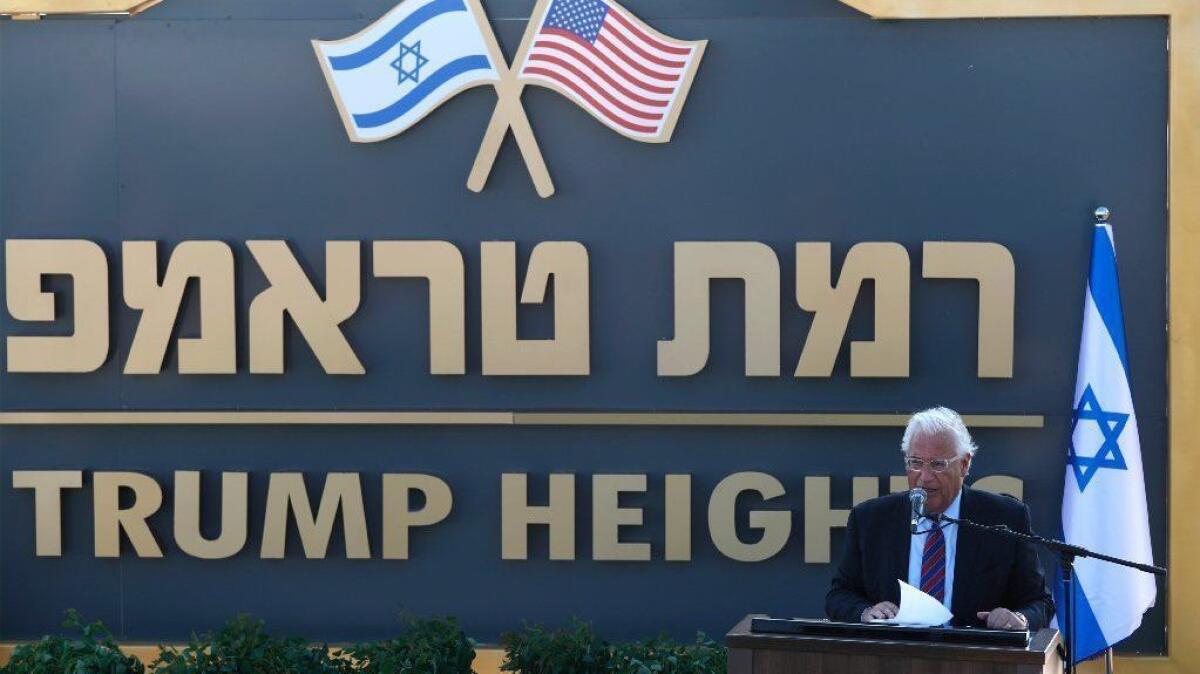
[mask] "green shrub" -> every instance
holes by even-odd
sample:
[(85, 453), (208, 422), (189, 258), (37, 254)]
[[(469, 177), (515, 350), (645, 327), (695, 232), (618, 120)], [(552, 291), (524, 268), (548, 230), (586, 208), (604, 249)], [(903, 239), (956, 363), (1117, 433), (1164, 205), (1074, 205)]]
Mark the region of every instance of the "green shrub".
[(310, 644), (301, 638), (278, 638), (268, 635), (262, 622), (240, 614), (218, 632), (195, 636), (182, 649), (160, 648), (159, 656), (151, 666), (153, 674), (351, 674), (354, 670), (351, 662), (331, 652), (327, 646)]
[(503, 671), (525, 674), (605, 674), (609, 659), (609, 645), (598, 638), (588, 623), (575, 619), (569, 629), (547, 631), (538, 625), (526, 626), (519, 632), (506, 632), (501, 637), (501, 643), (505, 650), (505, 660), (501, 667)]
[[(313, 645), (300, 638), (279, 638), (268, 635), (263, 622), (242, 614), (227, 623), (219, 632), (195, 636), (181, 649), (160, 647), (158, 657), (147, 670), (136, 658), (125, 656), (101, 622), (87, 624), (71, 609), (63, 626), (83, 632), (80, 639), (48, 635), (39, 642), (18, 646), (8, 666), (0, 669), (0, 674), (218, 674), (471, 674), (476, 643), (467, 637), (455, 619), (407, 619), (407, 629), (397, 638), (332, 650), (326, 645)], [(524, 674), (726, 674), (726, 649), (701, 633), (693, 644), (681, 644), (663, 636), (642, 642), (609, 643), (597, 637), (590, 624), (576, 619), (567, 629), (552, 630), (526, 625), (518, 632), (506, 632), (500, 639), (506, 651), (502, 671)]]
[(726, 651), (721, 645), (700, 633), (693, 644), (682, 644), (662, 636), (642, 642), (608, 643), (598, 638), (588, 623), (575, 620), (569, 629), (549, 631), (539, 626), (526, 626), (520, 633), (505, 633), (500, 640), (507, 654), (501, 670), (526, 674), (724, 674), (727, 670)]
[(144, 666), (135, 658), (124, 655), (110, 633), (100, 621), (85, 624), (76, 610), (69, 610), (63, 627), (80, 630), (83, 638), (75, 639), (59, 636), (46, 636), (37, 642), (18, 646), (7, 666), (1, 670), (6, 674), (143, 674)]
[(406, 632), (394, 639), (355, 645), (344, 650), (342, 654), (351, 658), (356, 664), (356, 671), (362, 674), (472, 674), (471, 664), (475, 657), (475, 642), (467, 637), (454, 618), (420, 620), (409, 618)]
[(694, 644), (685, 645), (663, 637), (642, 642), (633, 642), (613, 645), (606, 671), (612, 674), (725, 674), (727, 667), (726, 650), (719, 644), (699, 632)]

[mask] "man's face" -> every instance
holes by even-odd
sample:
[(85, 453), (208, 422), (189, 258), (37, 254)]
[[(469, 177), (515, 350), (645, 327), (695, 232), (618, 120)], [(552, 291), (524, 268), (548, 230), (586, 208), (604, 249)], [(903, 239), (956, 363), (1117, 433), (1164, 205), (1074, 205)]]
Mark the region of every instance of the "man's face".
[[(969, 471), (972, 456), (966, 455), (955, 461), (956, 453), (953, 442), (950, 438), (940, 435), (918, 435), (911, 439), (907, 457), (921, 459), (927, 464), (920, 472), (906, 471), (910, 488), (920, 487), (927, 490), (926, 513), (943, 513), (958, 495), (962, 487), (964, 479)], [(945, 471), (940, 473), (934, 472), (927, 463), (939, 459), (950, 461)]]

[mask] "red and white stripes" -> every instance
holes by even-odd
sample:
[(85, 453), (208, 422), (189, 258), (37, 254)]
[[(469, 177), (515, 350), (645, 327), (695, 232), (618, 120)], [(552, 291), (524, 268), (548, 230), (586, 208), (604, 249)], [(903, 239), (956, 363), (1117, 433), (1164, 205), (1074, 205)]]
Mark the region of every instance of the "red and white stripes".
[(661, 141), (669, 134), (675, 108), (680, 105), (692, 72), (698, 64), (701, 42), (686, 42), (660, 36), (622, 8), (607, 1), (608, 11), (596, 39), (591, 42), (568, 30), (544, 25), (544, 17), (520, 71), (520, 77), (529, 83), (547, 86), (571, 98), (612, 129), (640, 140)]

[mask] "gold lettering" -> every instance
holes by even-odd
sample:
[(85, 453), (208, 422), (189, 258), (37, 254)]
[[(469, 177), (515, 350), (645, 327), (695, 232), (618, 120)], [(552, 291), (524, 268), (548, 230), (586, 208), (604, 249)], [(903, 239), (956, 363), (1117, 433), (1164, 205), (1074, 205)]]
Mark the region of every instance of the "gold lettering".
[(199, 282), (201, 330), (198, 338), (178, 338), (178, 366), (180, 374), (231, 374), (236, 372), (234, 269), (233, 255), (229, 245), (219, 241), (187, 241), (176, 246), (170, 258), (163, 281), (159, 284), (157, 246), (153, 241), (123, 242), (123, 280), (125, 303), (142, 312), (124, 369), (125, 374), (158, 374), (161, 370), (173, 327), (177, 321), (188, 280), (194, 277)]
[(1007, 494), (1012, 496), (1019, 500), (1023, 500), (1023, 480), (1017, 477), (1013, 476), (997, 474), (981, 478), (975, 481), (972, 485), (973, 488), (997, 494)]
[[(808, 563), (829, 563), (831, 559), (831, 532), (834, 527), (846, 527), (850, 510), (831, 508), (830, 478), (823, 476), (810, 476), (805, 478), (804, 497), (805, 540), (804, 561)], [(854, 477), (852, 481), (852, 503), (856, 505), (879, 495), (879, 483), (877, 477)]]
[(69, 336), (7, 336), (7, 370), (11, 372), (91, 372), (99, 369), (107, 358), (109, 343), (108, 263), (104, 251), (94, 242), (83, 240), (52, 240), (10, 239), (5, 242), (6, 301), (9, 314), (18, 321), (54, 322), (56, 318), (55, 294), (42, 291), (42, 277), (53, 275), (68, 275), (72, 278), (74, 301), (73, 311), (74, 333)]
[(620, 543), (620, 527), (625, 526), (641, 526), (643, 522), (643, 510), (639, 508), (623, 508), (619, 506), (619, 495), (626, 492), (645, 492), (647, 488), (647, 475), (593, 475), (593, 559), (600, 561), (649, 561), (651, 557), (650, 543)]
[(429, 322), (430, 374), (465, 374), (465, 275), (463, 258), (459, 249), (447, 241), (377, 241), (373, 245), (374, 276), (379, 277), (415, 277), (429, 279)]
[(689, 376), (698, 373), (706, 366), (710, 350), (710, 282), (714, 279), (742, 279), (744, 283), (745, 311), (745, 375), (750, 376), (778, 376), (780, 372), (780, 274), (778, 260), (772, 248), (757, 242), (675, 242), (674, 247), (674, 339), (659, 341), (657, 347), (657, 376)]
[(83, 477), (82, 471), (13, 471), (13, 487), (17, 489), (34, 489), (35, 541), (36, 557), (58, 557), (62, 555), (62, 510), (61, 506), (62, 490), (81, 488)]
[(200, 507), (201, 475), (200, 471), (174, 471), (174, 534), (176, 542), (182, 551), (191, 556), (202, 559), (222, 559), (234, 556), (243, 549), (247, 540), (248, 530), (248, 474), (244, 472), (222, 472), (221, 528), (217, 539), (206, 539), (201, 532), (201, 511)]
[[(115, 558), (120, 556), (120, 534), (123, 530), (140, 558), (161, 558), (163, 554), (146, 521), (152, 515), (160, 508), (163, 498), (162, 490), (159, 484), (148, 475), (130, 472), (93, 472), (95, 556), (99, 558)], [(119, 496), (121, 488), (133, 490), (134, 502), (128, 509), (119, 508)]]
[(743, 492), (757, 492), (764, 501), (784, 495), (785, 491), (782, 484), (773, 476), (759, 472), (739, 472), (726, 477), (714, 489), (709, 500), (708, 521), (710, 535), (714, 544), (723, 555), (735, 560), (745, 562), (756, 562), (768, 559), (781, 551), (786, 544), (791, 530), (791, 513), (787, 511), (752, 510), (749, 515), (749, 527), (763, 530), (763, 537), (757, 543), (745, 543), (737, 537), (735, 517), (737, 497)]
[(848, 252), (836, 285), (831, 285), (831, 244), (826, 242), (796, 244), (796, 300), (802, 309), (815, 314), (795, 372), (796, 377), (831, 377), (857, 296), (865, 279), (874, 279), (874, 339), (870, 341), (852, 341), (850, 347), (850, 368), (852, 377), (905, 377), (909, 376), (910, 263), (907, 251), (899, 244), (891, 242), (869, 242), (856, 244)]
[[(453, 499), (451, 489), (446, 482), (434, 476), (419, 474), (384, 474), (383, 479), (383, 558), (388, 559), (410, 559), (410, 528), (430, 526), (444, 520), (451, 513)], [(413, 491), (421, 492), (425, 501), (423, 507), (417, 510), (410, 510), (410, 496)]]
[(523, 473), (507, 473), (502, 475), (502, 559), (523, 560), (528, 559), (528, 526), (536, 524), (548, 525), (550, 542), (550, 560), (574, 560), (575, 554), (575, 476), (571, 474), (552, 474), (549, 478), (549, 503), (545, 506), (528, 506), (527, 484), (528, 476)]
[(979, 284), (978, 348), (978, 378), (1012, 378), (1013, 364), (1015, 300), (1015, 265), (1010, 251), (1000, 244), (988, 242), (946, 242), (928, 241), (923, 245), (923, 278), (975, 279)]
[(327, 475), (317, 515), (313, 515), (302, 473), (271, 473), (269, 482), (261, 557), (265, 559), (282, 559), (285, 554), (289, 510), (293, 513), (305, 553), (306, 558), (325, 559), (337, 512), (341, 509), (347, 559), (366, 559), (371, 557), (360, 481), (358, 473), (331, 473)]
[(515, 242), (484, 242), (481, 247), (482, 299), (482, 366), (484, 375), (586, 375), (590, 373), (590, 300), (588, 254), (583, 245), (577, 242), (543, 242), (536, 245), (531, 253), (520, 299), (521, 304), (542, 304), (552, 275), (554, 279), (554, 335), (553, 339), (523, 340), (517, 338), (516, 269), (516, 249)]
[(271, 285), (252, 300), (250, 308), (250, 372), (255, 373), (282, 374), (285, 368), (283, 341), (285, 312), (290, 316), (326, 372), (330, 374), (363, 374), (365, 370), (339, 326), (354, 314), (360, 304), (360, 246), (358, 241), (326, 241), (326, 297), (323, 301), (284, 241), (248, 241), (247, 246)]
[(691, 509), (692, 505), (691, 492), (691, 476), (686, 474), (670, 474), (665, 477), (665, 560), (670, 561), (691, 561)]

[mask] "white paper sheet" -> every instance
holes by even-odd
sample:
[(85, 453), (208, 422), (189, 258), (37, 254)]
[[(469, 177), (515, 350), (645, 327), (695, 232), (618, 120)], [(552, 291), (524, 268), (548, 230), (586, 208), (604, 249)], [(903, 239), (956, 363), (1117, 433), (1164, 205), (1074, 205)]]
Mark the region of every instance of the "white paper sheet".
[(940, 601), (903, 581), (898, 579), (900, 586), (900, 602), (898, 614), (895, 618), (886, 620), (872, 620), (877, 623), (927, 627), (942, 625), (950, 621), (953, 615)]

